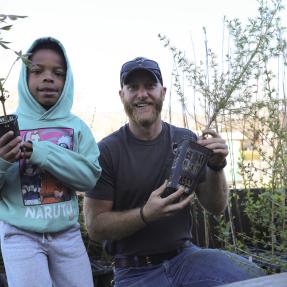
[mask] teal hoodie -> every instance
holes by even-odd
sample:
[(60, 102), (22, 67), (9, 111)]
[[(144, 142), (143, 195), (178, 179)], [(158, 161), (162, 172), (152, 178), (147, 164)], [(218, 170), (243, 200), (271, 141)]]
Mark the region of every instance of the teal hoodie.
[(55, 105), (48, 110), (44, 109), (29, 92), (27, 81), (27, 68), (23, 63), (18, 84), (19, 104), (16, 111), (21, 135), (23, 141), (33, 141), (33, 152), (30, 160), (20, 160), (14, 163), (8, 162), (0, 158), (0, 186), (1, 190), (0, 211), (0, 220), (25, 230), (37, 232), (56, 232), (64, 230), (73, 225), (78, 221), (79, 212), (76, 191), (83, 191), (93, 189), (101, 172), (98, 160), (99, 154), (99, 149), (89, 128), (81, 119), (71, 113), (74, 89), (72, 71), (64, 48), (58, 40), (50, 38), (40, 38), (33, 43), (28, 52), (43, 41), (55, 41), (64, 53), (67, 66), (66, 80), (62, 93)]

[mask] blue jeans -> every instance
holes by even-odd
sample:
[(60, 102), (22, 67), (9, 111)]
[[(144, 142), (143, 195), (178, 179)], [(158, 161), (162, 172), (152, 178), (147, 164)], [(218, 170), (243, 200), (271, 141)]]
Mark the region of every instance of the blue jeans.
[(215, 249), (202, 249), (194, 245), (191, 245), (178, 255), (170, 260), (166, 261), (159, 265), (143, 267), (123, 268), (115, 268), (115, 287), (149, 287), (153, 286), (158, 287), (206, 287), (217, 286), (229, 283), (266, 275), (263, 270), (253, 263), (242, 257), (232, 253)]
[(0, 227), (1, 241), (1, 248), (9, 287), (53, 287), (70, 287), (93, 287), (93, 280), (91, 267), (87, 253), (81, 237), (80, 228), (78, 224), (65, 231), (56, 233), (33, 233), (22, 230), (1, 221)]

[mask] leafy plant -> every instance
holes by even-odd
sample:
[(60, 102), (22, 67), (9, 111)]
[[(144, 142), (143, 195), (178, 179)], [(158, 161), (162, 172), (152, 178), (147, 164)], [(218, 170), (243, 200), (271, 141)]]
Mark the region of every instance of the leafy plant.
[[(199, 102), (204, 103), (204, 108), (206, 116), (206, 124), (198, 123), (202, 126), (209, 128), (226, 109), (235, 112), (241, 109), (240, 104), (245, 105), (250, 95), (250, 88), (252, 87), (249, 82), (254, 74), (253, 69), (258, 65), (262, 65), (264, 60), (261, 56), (261, 52), (267, 49), (274, 37), (274, 32), (278, 15), (282, 8), (281, 1), (272, 1), (273, 7), (265, 7), (265, 1), (259, 1), (259, 15), (255, 18), (249, 19), (248, 24), (244, 27), (239, 19), (230, 20), (224, 19), (226, 25), (229, 33), (229, 37), (233, 39), (233, 47), (228, 50), (225, 56), (225, 65), (220, 72), (218, 58), (214, 52), (208, 47), (207, 40), (205, 42), (206, 55), (204, 60), (197, 64), (186, 57), (186, 53), (174, 47), (166, 36), (159, 34), (159, 38), (163, 42), (165, 47), (169, 48), (172, 54), (176, 66), (174, 70), (175, 87), (180, 99), (184, 106), (186, 99), (183, 94), (183, 89), (182, 85), (179, 81), (179, 75), (178, 70), (182, 71), (189, 84), (194, 90), (196, 97)], [(206, 28), (202, 28), (206, 37), (207, 32)], [(244, 100), (240, 97), (248, 95), (248, 98)], [(239, 90), (241, 94), (238, 94)]]
[(2, 105), (4, 116), (7, 116), (5, 105), (5, 100), (9, 97), (9, 93), (5, 88), (5, 83), (7, 80), (15, 63), (20, 59), (26, 64), (29, 65), (28, 54), (23, 54), (21, 50), (17, 51), (13, 50), (10, 46), (11, 42), (6, 41), (3, 37), (3, 33), (10, 31), (13, 26), (10, 22), (25, 18), (28, 16), (10, 15), (0, 14), (0, 46), (4, 49), (12, 51), (17, 56), (15, 60), (11, 66), (6, 77), (2, 78), (0, 78), (0, 100)]
[[(287, 254), (286, 236), (287, 210), (286, 190), (287, 184), (287, 157), (286, 153), (287, 139), (287, 102), (285, 89), (286, 75), (287, 44), (284, 38), (285, 27), (281, 23), (280, 14), (284, 8), (281, 0), (258, 0), (258, 15), (248, 19), (247, 24), (243, 25), (239, 19), (228, 20), (224, 18), (225, 28), (228, 32), (228, 45), (222, 44), (222, 53), (223, 57), (221, 62), (213, 51), (208, 47), (207, 34), (207, 28), (203, 29), (205, 37), (205, 57), (198, 64), (187, 57), (186, 53), (174, 47), (166, 36), (159, 35), (160, 39), (171, 52), (175, 67), (173, 72), (174, 86), (176, 92), (182, 105), (182, 112), (191, 114), (196, 130), (212, 126), (221, 131), (225, 131), (229, 138), (230, 151), (232, 152), (232, 139), (234, 131), (239, 131), (243, 134), (240, 159), (233, 158), (232, 167), (238, 166), (242, 182), (241, 186), (235, 179), (234, 169), (231, 185), (235, 190), (228, 204), (227, 217), (217, 218), (218, 234), (218, 240), (228, 249), (232, 249), (270, 263), (278, 264), (285, 271), (287, 267), (287, 260), (281, 258), (280, 253)], [(239, 208), (242, 212), (235, 214), (251, 226), (247, 232), (235, 228), (234, 202), (238, 202), (238, 184), (242, 190)], [(183, 77), (188, 82), (190, 94), (186, 95)], [(187, 107), (190, 101), (193, 106), (193, 112)], [(204, 121), (200, 116), (200, 112), (204, 112)], [(184, 127), (188, 121), (185, 119)], [(206, 221), (211, 218), (206, 216)]]

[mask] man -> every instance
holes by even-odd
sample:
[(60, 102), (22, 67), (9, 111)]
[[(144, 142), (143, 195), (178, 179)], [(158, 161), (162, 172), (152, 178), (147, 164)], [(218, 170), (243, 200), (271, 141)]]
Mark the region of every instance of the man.
[[(179, 186), (175, 192), (163, 197), (172, 162), (171, 160), (173, 153), (172, 147), (178, 135), (187, 135), (196, 138), (195, 134), (190, 131), (167, 124), (161, 120), (161, 111), (166, 92), (159, 66), (155, 61), (144, 58), (137, 58), (124, 64), (120, 74), (121, 88), (119, 94), (130, 122), (99, 142), (102, 175), (95, 188), (86, 193), (84, 210), (88, 232), (91, 239), (99, 241), (104, 240), (107, 251), (114, 256), (115, 268), (115, 286), (121, 287), (134, 286), (156, 286), (160, 287), (171, 286), (213, 286), (263, 275), (262, 271), (250, 262), (234, 254), (217, 250), (201, 249), (191, 243), (191, 227), (190, 206), (193, 195), (183, 196), (185, 188)], [(207, 130), (203, 133), (210, 135), (207, 139), (201, 138), (198, 143), (214, 151), (207, 165), (195, 192), (202, 205), (209, 211), (215, 214), (222, 212), (226, 205), (228, 190), (223, 170), (228, 152), (225, 142), (214, 130)]]

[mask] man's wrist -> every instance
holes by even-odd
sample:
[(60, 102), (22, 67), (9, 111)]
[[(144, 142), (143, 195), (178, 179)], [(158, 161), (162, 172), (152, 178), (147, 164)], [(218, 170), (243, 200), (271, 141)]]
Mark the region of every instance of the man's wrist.
[(148, 225), (148, 223), (143, 213), (143, 209), (145, 205), (144, 203), (140, 208), (140, 215), (141, 219), (143, 222), (144, 223), (146, 224), (144, 225)]
[(227, 162), (225, 158), (224, 160), (221, 164), (217, 165), (213, 164), (209, 162), (207, 162), (207, 166), (212, 170), (217, 172), (222, 170), (227, 164)]

